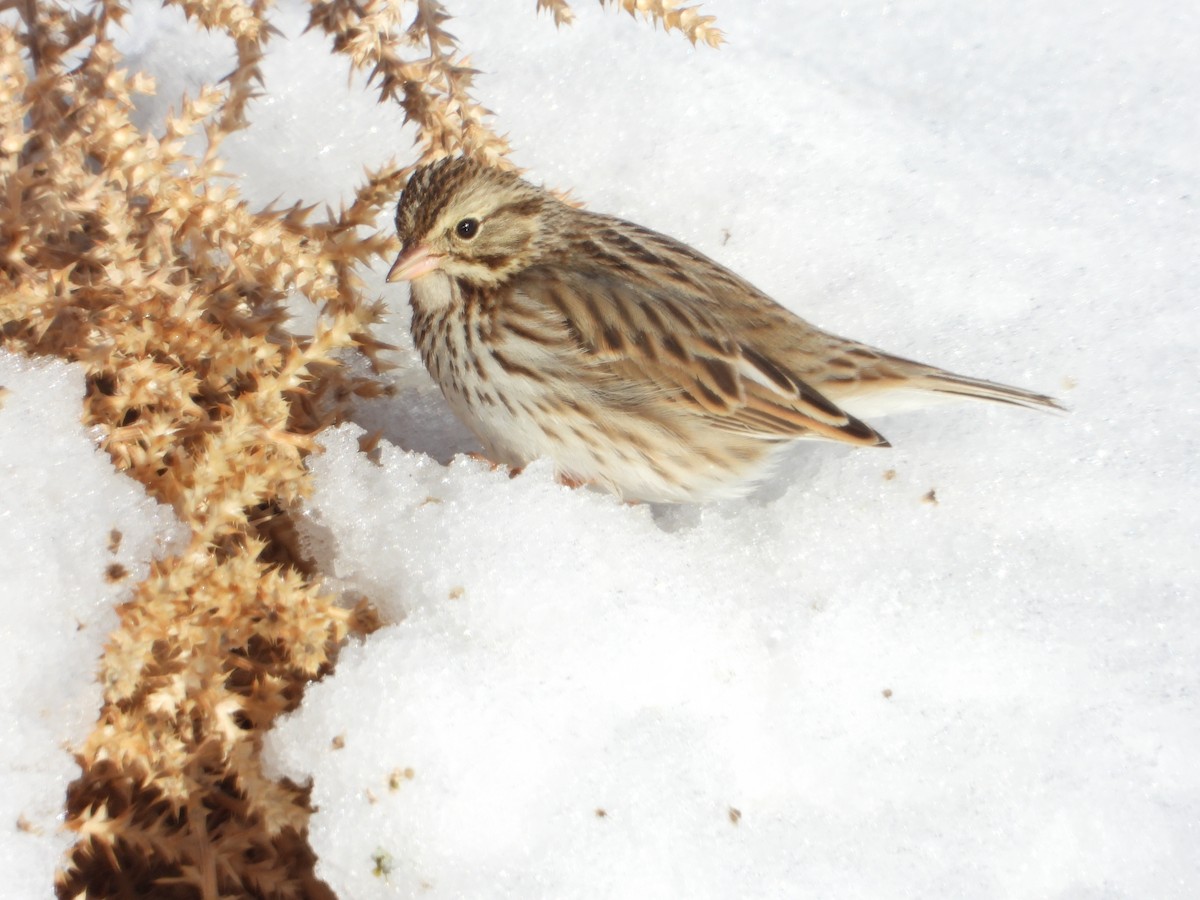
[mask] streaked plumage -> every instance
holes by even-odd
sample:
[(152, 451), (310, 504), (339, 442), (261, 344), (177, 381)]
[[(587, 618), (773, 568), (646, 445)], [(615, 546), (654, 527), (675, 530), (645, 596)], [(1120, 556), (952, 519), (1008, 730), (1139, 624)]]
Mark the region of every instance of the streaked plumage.
[(821, 438), (868, 446), (887, 445), (877, 432), (850, 412), (913, 391), (988, 399), (1028, 407), (1056, 407), (1047, 396), (946, 372), (823, 332), (797, 317), (735, 274), (680, 242), (620, 219), (570, 207), (515, 175), (458, 158), (441, 160), (414, 172), (398, 205), (397, 226), (404, 248), (388, 280), (411, 280), (412, 336), (429, 371), (460, 418), (475, 432), (493, 459), (516, 467), (547, 456), (568, 479), (601, 485), (630, 500), (695, 501), (743, 494), (765, 475), (776, 452), (797, 438)]

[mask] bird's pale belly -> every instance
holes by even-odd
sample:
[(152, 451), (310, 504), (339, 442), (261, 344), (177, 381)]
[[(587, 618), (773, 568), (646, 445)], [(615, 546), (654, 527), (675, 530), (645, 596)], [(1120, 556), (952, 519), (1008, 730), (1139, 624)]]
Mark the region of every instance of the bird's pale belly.
[(517, 468), (542, 457), (553, 461), (560, 474), (570, 480), (600, 485), (625, 498), (665, 502), (682, 502), (745, 494), (765, 472), (776, 448), (756, 441), (729, 453), (727, 434), (714, 441), (688, 419), (678, 428), (647, 424), (645, 414), (633, 409), (625, 410), (590, 392), (582, 382), (557, 375), (562, 363), (550, 358), (538, 359), (535, 348), (522, 353), (505, 343), (496, 354), (471, 343), (469, 328), (449, 328), (438, 331), (439, 339), (420, 347), (425, 363), (456, 415), (477, 435), (490, 459)]

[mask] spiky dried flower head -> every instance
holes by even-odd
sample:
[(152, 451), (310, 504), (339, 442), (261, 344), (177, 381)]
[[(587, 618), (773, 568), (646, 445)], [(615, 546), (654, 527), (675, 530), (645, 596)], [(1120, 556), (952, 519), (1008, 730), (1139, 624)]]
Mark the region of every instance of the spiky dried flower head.
[(714, 26), (715, 17), (702, 15), (697, 5), (689, 6), (684, 5), (678, 0), (600, 0), (605, 5), (616, 3), (632, 17), (644, 17), (655, 24), (660, 25), (667, 31), (678, 30), (694, 45), (699, 42), (715, 48), (720, 46), (724, 41), (724, 34)]
[[(68, 823), (80, 836), (60, 880), (59, 892), (104, 894), (115, 878), (150, 895), (171, 896), (158, 879), (174, 879), (181, 890), (212, 887), (239, 894), (252, 884), (280, 896), (311, 895), (316, 881), (304, 841), (305, 793), (261, 777), (257, 760), (258, 731), (297, 701), (303, 683), (328, 666), (354, 619), (296, 570), (301, 563), (278, 537), (284, 512), (308, 489), (303, 459), (316, 432), (341, 416), (345, 397), (378, 389), (345, 376), (336, 354), (350, 348), (378, 352), (368, 333), (380, 307), (362, 299), (356, 269), (392, 245), (386, 235), (362, 236), (394, 189), (389, 172), (372, 177), (347, 210), (311, 225), (302, 209), (253, 211), (222, 172), (219, 145), (243, 120), (261, 44), (273, 31), (256, 6), (196, 3), (184, 11), (198, 22), (227, 31), (238, 46), (239, 66), (223, 87), (203, 87), (155, 134), (134, 124), (134, 97), (154, 89), (150, 77), (124, 69), (107, 31), (124, 13), (116, 2), (77, 11), (31, 2), (21, 5), (22, 23), (0, 25), (0, 237), (0, 341), (6, 349), (60, 356), (83, 364), (89, 378), (84, 419), (102, 430), (104, 446), (116, 465), (141, 481), (192, 529), (190, 545), (161, 564), (125, 605), (101, 665), (107, 700), (96, 729), (79, 751), (82, 773), (68, 799)], [(304, 294), (325, 311), (313, 336), (286, 333), (284, 301)], [(204, 820), (232, 800), (236, 806), (218, 831), (207, 831)], [(189, 134), (204, 133), (208, 145), (199, 157), (184, 151)]]

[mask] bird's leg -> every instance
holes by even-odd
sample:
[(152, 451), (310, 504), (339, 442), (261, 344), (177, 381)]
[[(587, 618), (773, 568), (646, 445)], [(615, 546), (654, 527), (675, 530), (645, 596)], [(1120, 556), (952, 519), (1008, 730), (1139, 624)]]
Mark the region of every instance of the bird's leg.
[(523, 472), (524, 467), (510, 467), (504, 464), (491, 459), (482, 453), (473, 451), (465, 454), (469, 459), (484, 463), (490, 470), (494, 471), (502, 467), (508, 469), (510, 479), (514, 478)]
[[(510, 478), (515, 478), (523, 473), (525, 466), (512, 467), (491, 459), (482, 453), (473, 451), (465, 454), (468, 458), (485, 464), (492, 471), (506, 467)], [(555, 479), (559, 484), (572, 490), (587, 486), (593, 483), (559, 471), (555, 475)], [(625, 501), (627, 505), (637, 505), (640, 501)]]

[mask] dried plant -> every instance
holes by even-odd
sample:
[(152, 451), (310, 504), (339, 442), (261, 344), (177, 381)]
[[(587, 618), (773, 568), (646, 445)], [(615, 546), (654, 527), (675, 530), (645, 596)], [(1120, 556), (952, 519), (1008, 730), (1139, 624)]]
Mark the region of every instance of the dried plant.
[[(99, 0), (89, 7), (60, 7), (44, 0), (0, 0), (20, 17), (0, 29), (0, 347), (76, 360), (88, 371), (84, 421), (100, 428), (113, 463), (171, 506), (192, 532), (187, 548), (157, 564), (125, 604), (102, 661), (104, 705), (92, 735), (77, 752), (81, 773), (67, 797), (68, 824), (79, 837), (57, 880), (61, 897), (328, 897), (306, 843), (307, 791), (263, 777), (258, 756), (261, 736), (277, 715), (297, 705), (305, 683), (329, 671), (343, 637), (375, 626), (369, 608), (344, 609), (319, 590), (319, 574), (296, 552), (287, 517), (309, 489), (304, 460), (320, 430), (345, 418), (349, 399), (383, 390), (376, 381), (350, 377), (338, 355), (352, 349), (376, 363), (382, 345), (370, 335), (382, 305), (365, 297), (356, 270), (396, 251), (393, 236), (373, 230), (410, 171), (393, 164), (370, 174), (345, 208), (314, 221), (310, 208), (252, 210), (223, 170), (221, 144), (247, 123), (251, 102), (263, 85), (260, 61), (273, 34), (266, 0), (172, 0), (195, 26), (227, 34), (236, 47), (237, 66), (223, 82), (185, 99), (157, 133), (134, 125), (135, 97), (155, 91), (151, 77), (125, 69), (109, 33), (128, 11), (118, 0)], [(310, 25), (325, 31), (354, 68), (368, 71), (382, 101), (397, 101), (417, 130), (421, 161), (459, 152), (507, 168), (509, 146), (471, 95), (474, 70), (444, 26), (449, 15), (436, 0), (316, 0)], [(709, 18), (669, 0), (620, 0), (621, 8), (714, 47), (722, 40)], [(302, 296), (321, 310), (312, 336), (286, 331), (284, 302)], [(573, 18), (566, 0), (538, 0), (563, 25)], [(204, 135), (203, 152), (187, 152), (188, 137)]]
[[(700, 14), (698, 6), (683, 6), (676, 0), (600, 0), (602, 5), (617, 5), (634, 17), (641, 17), (663, 27), (666, 31), (679, 30), (694, 46), (698, 41), (716, 49), (723, 41), (723, 34), (713, 25), (714, 17)], [(573, 24), (574, 14), (567, 0), (537, 0), (538, 10), (550, 10), (557, 26)]]
[(683, 33), (694, 46), (699, 41), (715, 49), (724, 41), (723, 34), (713, 25), (714, 17), (700, 14), (697, 6), (681, 6), (677, 0), (601, 0), (602, 3), (611, 2), (619, 3), (620, 7), (636, 18), (640, 16), (663, 26), (664, 30), (677, 30)]

